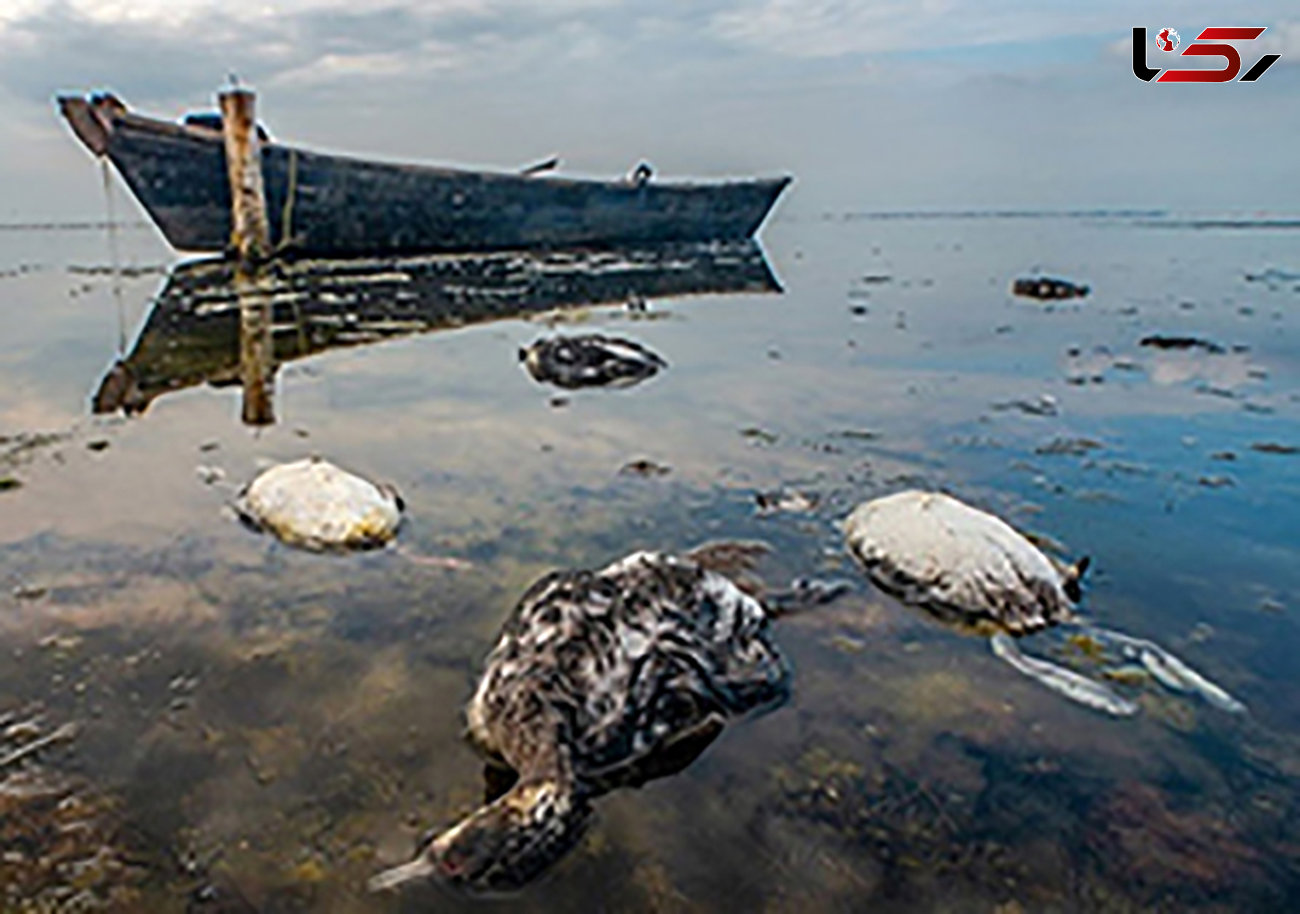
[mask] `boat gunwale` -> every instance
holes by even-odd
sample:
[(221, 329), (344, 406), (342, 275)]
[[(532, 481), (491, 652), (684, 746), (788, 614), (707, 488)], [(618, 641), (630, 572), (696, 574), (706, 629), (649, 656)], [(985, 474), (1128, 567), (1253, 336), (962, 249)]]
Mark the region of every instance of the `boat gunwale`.
[[(262, 143), (263, 148), (270, 148), (344, 162), (347, 166), (409, 171), (437, 175), (454, 179), (466, 177), (528, 183), (544, 182), (556, 185), (600, 186), (612, 189), (637, 190), (639, 186), (622, 179), (553, 175), (527, 175), (495, 169), (477, 169), (459, 166), (403, 161), (386, 161), (364, 158), (361, 154), (324, 151), (269, 140)], [(119, 124), (143, 132), (207, 144), (214, 143), (222, 145), (224, 141), (222, 133), (211, 128), (165, 120), (138, 113), (129, 109), (120, 111), (108, 110), (91, 100), (90, 107), (107, 121), (110, 137), (108, 156), (112, 158), (111, 135)], [(711, 190), (743, 186), (767, 186), (784, 188), (795, 181), (792, 174), (778, 176), (722, 179), (652, 181), (645, 186), (655, 189), (676, 191)]]

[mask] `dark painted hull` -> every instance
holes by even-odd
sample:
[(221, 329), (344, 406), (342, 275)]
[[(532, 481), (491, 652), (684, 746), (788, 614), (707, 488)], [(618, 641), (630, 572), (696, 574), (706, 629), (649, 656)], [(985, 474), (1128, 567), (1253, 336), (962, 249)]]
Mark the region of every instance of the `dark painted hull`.
[[(629, 248), (499, 252), (468, 255), (432, 255), (334, 260), (299, 258), (276, 264), (263, 279), (262, 291), (272, 305), (274, 362), (284, 363), (334, 349), (553, 310), (686, 295), (779, 293), (780, 287), (756, 241), (678, 244)], [(167, 278), (129, 355), (110, 370), (93, 398), (95, 413), (143, 412), (158, 396), (204, 383), (221, 386), (238, 383), (240, 376), (240, 302), (230, 261), (213, 258), (179, 264)]]
[[(273, 244), (304, 255), (334, 257), (596, 245), (620, 245), (742, 239), (754, 236), (790, 178), (694, 184), (581, 180), (373, 162), (265, 143), (262, 148), (263, 173)], [(135, 115), (120, 105), (63, 98), (60, 105), (80, 138), (97, 153), (106, 154), (171, 244), (182, 251), (223, 251), (231, 238), (230, 199), (222, 133), (209, 128), (176, 124)]]

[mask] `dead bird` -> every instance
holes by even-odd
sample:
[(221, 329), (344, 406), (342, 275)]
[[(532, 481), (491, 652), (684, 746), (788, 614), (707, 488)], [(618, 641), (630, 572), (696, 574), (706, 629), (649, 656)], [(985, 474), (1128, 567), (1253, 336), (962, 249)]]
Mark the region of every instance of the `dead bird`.
[(591, 387), (628, 387), (650, 378), (669, 365), (666, 360), (641, 344), (630, 340), (598, 334), (545, 337), (519, 350), (519, 359), (535, 380), (568, 389)]
[(1072, 625), (1128, 658), (1139, 661), (1159, 683), (1172, 690), (1197, 693), (1214, 706), (1233, 713), (1246, 710), (1238, 700), (1153, 642), (1093, 626), (1075, 617), (1074, 606), (1082, 597), (1080, 582), (1090, 563), (1086, 557), (1071, 566), (1052, 558), (999, 518), (976, 509), (944, 493), (911, 490), (859, 504), (843, 524), (848, 549), (876, 585), (907, 604), (920, 607), (939, 620), (969, 632), (991, 637), (993, 653), (1021, 672), (1077, 702), (1120, 717), (1137, 713), (1137, 705), (1104, 685), (1068, 669), (1021, 653), (1014, 639), (1058, 625)]
[(506, 890), (522, 887), (573, 848), (592, 818), (592, 799), (618, 787), (634, 787), (683, 770), (706, 749), (732, 719), (779, 706), (789, 695), (791, 670), (770, 635), (770, 620), (807, 596), (820, 603), (825, 591), (815, 587), (795, 588), (792, 601), (778, 607), (745, 590), (756, 582), (743, 576), (764, 548), (750, 544), (715, 544), (680, 556), (642, 550), (600, 569), (551, 572), (530, 586), (506, 621), (467, 709), (468, 739), (488, 760), (488, 768), (514, 784), (457, 824), (426, 841), (413, 861), (374, 876), (371, 890), (389, 889), (414, 880), (433, 880), (471, 890)]

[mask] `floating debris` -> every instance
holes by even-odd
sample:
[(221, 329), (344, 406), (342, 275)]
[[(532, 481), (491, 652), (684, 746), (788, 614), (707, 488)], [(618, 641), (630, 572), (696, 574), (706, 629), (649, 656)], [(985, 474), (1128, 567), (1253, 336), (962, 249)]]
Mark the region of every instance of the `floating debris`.
[(110, 442), (106, 439), (96, 439), (86, 443), (86, 448), (93, 452), (101, 452), (109, 448)]
[(241, 519), (256, 530), (269, 532), (287, 544), (315, 551), (335, 549), (364, 549), (385, 545), (393, 539), (401, 523), (404, 504), (396, 490), (388, 484), (378, 485), (349, 473), (317, 456), (273, 467), (260, 474), (239, 494), (235, 508)]
[(1035, 447), (1035, 453), (1039, 455), (1058, 456), (1084, 456), (1093, 451), (1105, 448), (1103, 443), (1094, 439), (1083, 437), (1057, 437), (1046, 443)]
[(1300, 447), (1274, 442), (1260, 442), (1251, 444), (1251, 450), (1261, 453), (1275, 455), (1293, 455), (1300, 454)]
[(861, 503), (842, 525), (850, 552), (878, 587), (908, 604), (922, 608), (938, 620), (968, 632), (991, 635), (994, 654), (1020, 672), (1082, 705), (1120, 717), (1135, 714), (1138, 706), (1108, 688), (1073, 671), (1021, 653), (1012, 639), (1062, 624), (1077, 625), (1088, 638), (1089, 654), (1103, 646), (1116, 646), (1128, 657), (1138, 659), (1157, 681), (1171, 690), (1199, 694), (1213, 705), (1229, 712), (1245, 711), (1242, 703), (1152, 642), (1080, 622), (1074, 618), (1073, 604), (1081, 598), (1080, 581), (1089, 564), (1087, 557), (1069, 566), (1049, 556), (996, 516), (971, 507), (946, 494), (912, 490)]
[(1210, 354), (1223, 354), (1227, 351), (1225, 347), (1215, 342), (1197, 337), (1153, 334), (1143, 337), (1139, 342), (1139, 346), (1164, 350), (1175, 350), (1182, 351), (1198, 349)]
[(1049, 277), (1027, 277), (1014, 280), (1011, 291), (1014, 295), (1042, 300), (1061, 300), (1085, 297), (1091, 292), (1089, 286), (1062, 279)]
[(669, 365), (664, 359), (641, 344), (630, 340), (598, 334), (545, 337), (519, 350), (519, 359), (535, 380), (569, 389), (592, 387), (628, 387), (650, 378)]
[(671, 467), (665, 464), (661, 464), (645, 458), (641, 458), (624, 464), (620, 469), (620, 473), (624, 475), (633, 475), (647, 478), (660, 477), (671, 473)]
[(845, 579), (796, 578), (787, 589), (779, 591), (771, 591), (765, 594), (764, 601), (779, 614), (827, 604), (854, 590), (853, 584)]
[(412, 881), (434, 880), (474, 891), (519, 888), (541, 874), (575, 845), (592, 819), (591, 799), (620, 787), (639, 785), (683, 770), (718, 737), (731, 719), (780, 705), (789, 693), (790, 670), (770, 637), (767, 607), (709, 564), (710, 548), (680, 557), (656, 552), (636, 552), (602, 569), (553, 572), (532, 585), (506, 621), (467, 711), (469, 739), (496, 766), (503, 790), (492, 790), (487, 804), (425, 843), (413, 861), (374, 876), (371, 890), (390, 890)]
[(1198, 484), (1203, 487), (1210, 488), (1224, 488), (1233, 487), (1236, 485), (1235, 481), (1232, 477), (1224, 475), (1203, 475), (1198, 478)]
[(14, 491), (22, 487), (22, 482), (14, 476), (0, 476), (0, 492)]
[(991, 406), (996, 411), (1017, 410), (1027, 415), (1046, 417), (1054, 417), (1060, 414), (1060, 404), (1057, 398), (1050, 394), (1040, 394), (1036, 399), (1020, 399), (996, 403)]
[(759, 515), (767, 515), (779, 513), (809, 513), (815, 510), (820, 502), (820, 496), (815, 493), (807, 493), (795, 490), (779, 490), (772, 492), (760, 492), (754, 495)]
[(1258, 273), (1245, 273), (1244, 278), (1246, 282), (1276, 283), (1289, 282), (1300, 280), (1300, 272), (1270, 267)]
[(213, 485), (225, 480), (226, 474), (222, 468), (210, 465), (199, 465), (195, 467), (195, 473), (200, 482), (206, 485)]
[(740, 435), (745, 438), (761, 445), (774, 445), (779, 439), (779, 435), (773, 432), (768, 431), (759, 427), (747, 427), (740, 430)]

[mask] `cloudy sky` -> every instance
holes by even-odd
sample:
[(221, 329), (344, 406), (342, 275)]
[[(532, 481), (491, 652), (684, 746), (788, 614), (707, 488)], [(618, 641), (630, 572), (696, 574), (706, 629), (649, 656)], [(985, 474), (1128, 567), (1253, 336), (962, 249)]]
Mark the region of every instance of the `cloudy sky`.
[[(0, 0), (0, 221), (99, 215), (103, 206), (92, 161), (55, 118), (50, 100), (57, 91), (110, 87), (137, 108), (168, 116), (211, 105), (212, 93), (232, 70), (259, 90), (262, 116), (275, 135), (318, 147), (376, 155), (512, 167), (558, 152), (572, 172), (619, 174), (644, 156), (664, 174), (794, 173), (800, 181), (786, 205), (797, 211), (974, 207), (1156, 206), (1183, 210), (1300, 212), (1295, 162), (1300, 130), (1300, 12), (1292, 0), (1139, 4), (1109, 0), (1070, 3), (1012, 0), (403, 0), (365, 4), (357, 0)], [(1130, 74), (1129, 35), (1134, 25), (1176, 27), (1186, 43), (1206, 25), (1268, 25), (1266, 37), (1242, 49), (1246, 66), (1265, 50), (1283, 53), (1282, 61), (1255, 84), (1155, 86)]]

